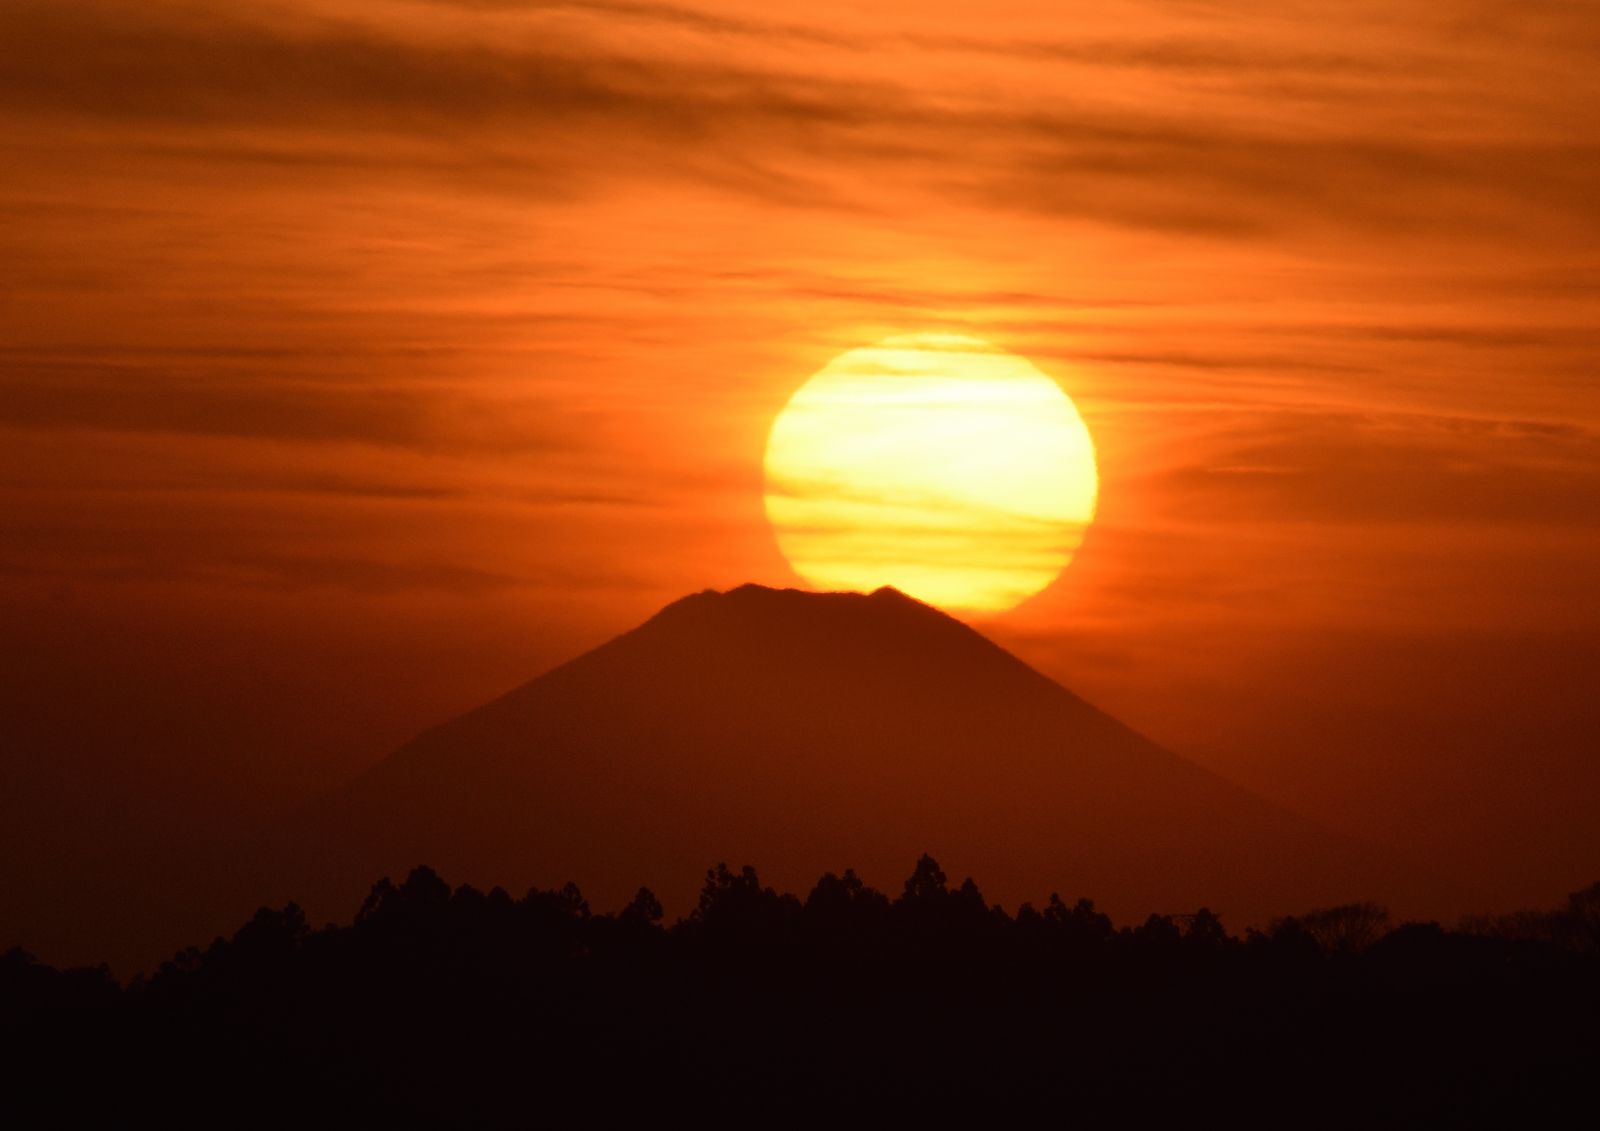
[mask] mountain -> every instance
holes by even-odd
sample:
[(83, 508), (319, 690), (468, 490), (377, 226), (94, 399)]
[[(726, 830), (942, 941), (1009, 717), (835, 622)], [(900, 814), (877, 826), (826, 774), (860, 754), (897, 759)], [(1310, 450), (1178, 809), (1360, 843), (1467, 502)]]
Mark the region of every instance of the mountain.
[(272, 840), (270, 898), (301, 898), (317, 916), (347, 915), (374, 878), (427, 862), (451, 881), (520, 890), (577, 882), (597, 909), (618, 908), (647, 884), (675, 915), (689, 911), (707, 866), (754, 864), (765, 882), (803, 894), (823, 871), (852, 867), (869, 883), (894, 892), (921, 853), (932, 853), (955, 878), (973, 875), (989, 898), (1007, 904), (1088, 895), (1120, 920), (1210, 906), (1235, 928), (1311, 906), (1384, 895), (1391, 880), (1376, 852), (1276, 807), (1135, 733), (953, 618), (887, 587), (872, 594), (814, 593), (747, 586), (683, 597), (639, 627), (472, 712), (427, 731), (348, 785), (297, 814)]

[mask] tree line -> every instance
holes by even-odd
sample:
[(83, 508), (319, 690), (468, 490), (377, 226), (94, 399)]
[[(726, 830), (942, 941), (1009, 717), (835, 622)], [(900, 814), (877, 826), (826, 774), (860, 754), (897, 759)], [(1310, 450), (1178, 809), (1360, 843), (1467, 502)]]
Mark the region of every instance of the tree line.
[(925, 855), (893, 899), (853, 875), (824, 875), (804, 899), (763, 886), (753, 868), (709, 870), (695, 911), (670, 926), (648, 889), (618, 913), (594, 914), (576, 886), (512, 895), (451, 886), (426, 867), (375, 885), (351, 924), (314, 929), (297, 906), (261, 910), (230, 937), (183, 953), (123, 987), (102, 967), (56, 971), (15, 948), (0, 959), (0, 1058), (12, 1104), (28, 1096), (58, 1116), (151, 1114), (172, 1123), (264, 1125), (406, 1119), (465, 1125), (544, 1123), (566, 1126), (682, 1116), (717, 1125), (1030, 1119), (1279, 1118), (1325, 1126), (1477, 1115), (1496, 1109), (1525, 1120), (1587, 1092), (1600, 1064), (1600, 883), (1551, 912), (1468, 920), (1449, 930), (1436, 923), (1393, 923), (1371, 902), (1313, 912), (1232, 936), (1208, 909), (1117, 927), (1087, 899), (1004, 912), (969, 879), (957, 886)]

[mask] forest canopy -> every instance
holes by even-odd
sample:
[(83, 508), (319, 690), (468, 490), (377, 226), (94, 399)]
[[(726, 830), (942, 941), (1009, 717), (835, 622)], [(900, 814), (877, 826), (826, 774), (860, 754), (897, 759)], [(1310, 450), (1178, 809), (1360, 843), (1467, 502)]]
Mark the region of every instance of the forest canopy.
[(1560, 910), (1466, 921), (1453, 931), (1434, 923), (1391, 924), (1383, 907), (1366, 902), (1308, 913), (1235, 936), (1207, 909), (1118, 927), (1088, 899), (1022, 906), (1014, 916), (986, 902), (973, 879), (956, 885), (925, 855), (893, 899), (850, 873), (824, 875), (804, 899), (763, 886), (754, 868), (709, 870), (695, 910), (670, 926), (648, 889), (617, 913), (595, 914), (576, 886), (511, 894), (450, 885), (426, 866), (375, 885), (350, 924), (312, 928), (297, 905), (261, 910), (230, 937), (187, 950), (124, 987), (104, 968), (55, 971), (15, 948), (0, 959), (6, 1071), (15, 1090), (48, 1094), (57, 1106), (276, 1123), (306, 1116), (409, 1115), (471, 1123), (540, 1118), (570, 1123), (693, 1110), (707, 1123), (802, 1122), (847, 1110), (893, 1116), (1038, 1110), (1062, 1102), (1105, 1115), (1211, 1106), (1239, 1113), (1317, 1097), (1309, 1122), (1343, 1123), (1378, 1105), (1392, 1113), (1556, 1101), (1591, 1075), (1600, 1053), (1600, 884), (1573, 895)]

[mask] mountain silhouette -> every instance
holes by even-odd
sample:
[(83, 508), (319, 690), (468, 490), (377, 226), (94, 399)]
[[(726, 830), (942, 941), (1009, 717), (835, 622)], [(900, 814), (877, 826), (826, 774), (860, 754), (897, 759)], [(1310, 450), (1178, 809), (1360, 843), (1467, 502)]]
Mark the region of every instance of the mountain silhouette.
[(1377, 853), (1283, 810), (1135, 733), (960, 622), (891, 588), (870, 594), (815, 593), (749, 586), (686, 596), (634, 629), (472, 712), (427, 731), (349, 784), (298, 813), (271, 838), (269, 900), (293, 898), (330, 915), (354, 903), (376, 875), (401, 875), (422, 861), (459, 880), (520, 890), (575, 881), (598, 909), (620, 907), (647, 884), (674, 915), (691, 908), (709, 864), (753, 864), (778, 889), (805, 891), (824, 870), (854, 868), (867, 882), (890, 889), (922, 853), (931, 852), (956, 874), (980, 877), (986, 896), (1005, 903), (1088, 894), (1119, 919), (1210, 906), (1238, 927), (1309, 906), (1388, 894), (1392, 886)]

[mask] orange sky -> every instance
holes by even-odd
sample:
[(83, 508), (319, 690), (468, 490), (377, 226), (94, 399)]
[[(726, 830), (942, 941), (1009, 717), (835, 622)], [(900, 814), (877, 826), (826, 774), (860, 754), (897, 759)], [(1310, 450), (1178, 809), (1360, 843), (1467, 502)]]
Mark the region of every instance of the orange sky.
[(1029, 357), (1073, 396), (1100, 449), (1101, 509), (1074, 564), (1051, 589), (980, 628), (1134, 727), (1279, 802), (1463, 878), (1483, 905), (1542, 904), (1600, 875), (1600, 595), (1600, 70), (1600, 12), (1545, 3), (1196, 3), (808, 5), (791, 19), (769, 5), (483, 0), (206, 3), (10, 0), (0, 11), (0, 592), (5, 854), (22, 861), (0, 895), (39, 900), (109, 855), (258, 818), (344, 778), (423, 726), (475, 705), (705, 586), (796, 584), (762, 516), (760, 465), (767, 426), (793, 390), (837, 352), (902, 332), (972, 333)]

